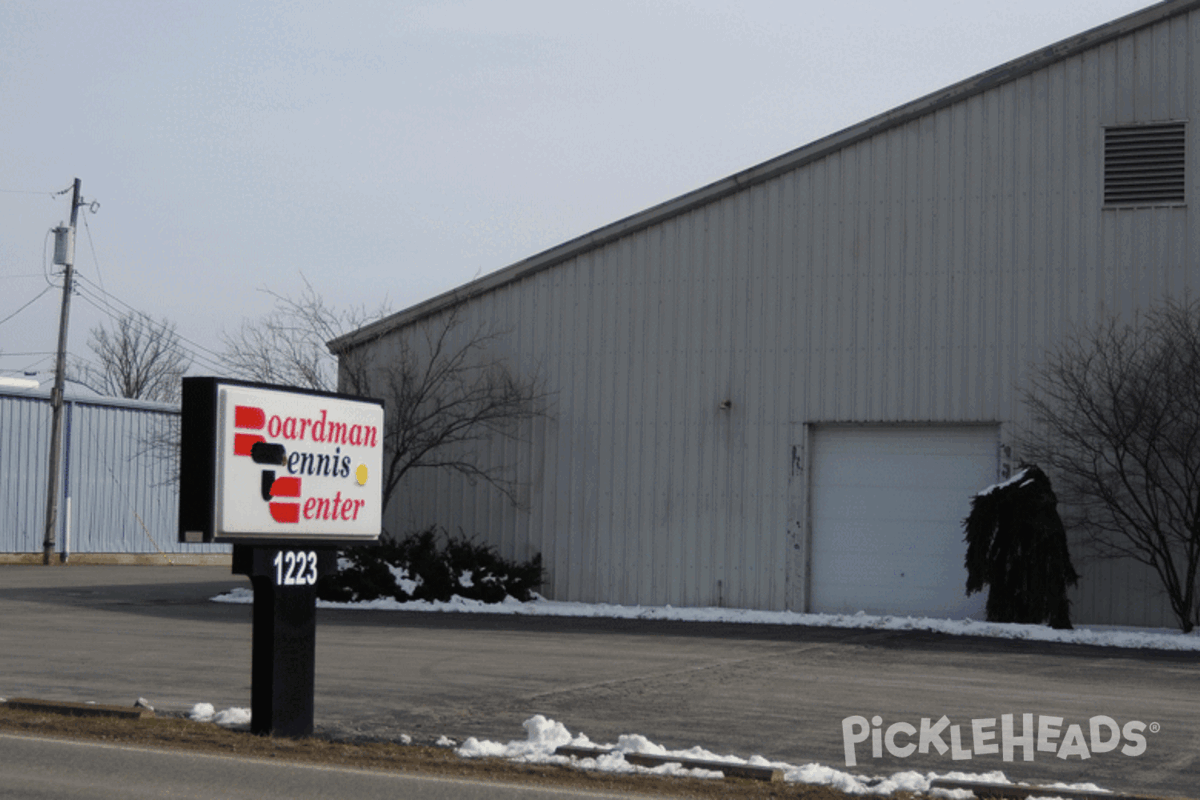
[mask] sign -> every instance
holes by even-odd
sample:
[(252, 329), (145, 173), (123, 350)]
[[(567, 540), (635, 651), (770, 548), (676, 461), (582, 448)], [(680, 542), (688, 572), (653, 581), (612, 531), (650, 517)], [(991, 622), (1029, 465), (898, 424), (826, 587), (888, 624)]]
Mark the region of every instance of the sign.
[(235, 542), (295, 540), (301, 542), (363, 542), (376, 540), (381, 532), (383, 402), (333, 394), (211, 378), (185, 378), (183, 394), (180, 501), (180, 542)]

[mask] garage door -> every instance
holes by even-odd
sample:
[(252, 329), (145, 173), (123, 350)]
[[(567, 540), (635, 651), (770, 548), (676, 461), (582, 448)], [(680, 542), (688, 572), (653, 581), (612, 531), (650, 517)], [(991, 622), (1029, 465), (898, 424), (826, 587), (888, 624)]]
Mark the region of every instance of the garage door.
[(952, 427), (932, 426), (816, 427), (812, 439), (811, 507), (812, 547), (810, 600), (812, 611), (835, 613), (864, 611), (874, 614), (894, 614), (983, 619), (984, 593), (966, 597), (962, 520), (969, 514), (971, 495), (996, 481), (998, 453), (998, 430), (992, 426)]

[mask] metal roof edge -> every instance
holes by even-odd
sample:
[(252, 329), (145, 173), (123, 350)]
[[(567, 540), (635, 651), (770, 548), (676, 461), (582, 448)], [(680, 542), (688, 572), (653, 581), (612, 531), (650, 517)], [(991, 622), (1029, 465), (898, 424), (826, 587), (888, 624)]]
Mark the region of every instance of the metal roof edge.
[(393, 330), (566, 261), (575, 256), (803, 166), (857, 142), (993, 88), (1018, 79), (1054, 63), (1172, 17), (1200, 8), (1200, 0), (1168, 0), (1132, 13), (1017, 58), (831, 134), (742, 171), (636, 213), (534, 255), (327, 342), (328, 347), (335, 355), (379, 338)]
[[(114, 407), (132, 410), (180, 413), (180, 405), (153, 401), (95, 395), (88, 396), (64, 391), (64, 403), (77, 405)], [(50, 402), (51, 394), (50, 389), (34, 388), (25, 389), (0, 386), (0, 396)]]

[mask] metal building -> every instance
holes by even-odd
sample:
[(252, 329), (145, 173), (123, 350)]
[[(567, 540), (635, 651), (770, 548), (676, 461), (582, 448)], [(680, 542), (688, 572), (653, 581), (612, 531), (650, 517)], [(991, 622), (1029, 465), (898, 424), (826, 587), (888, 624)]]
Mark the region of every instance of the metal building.
[[(175, 441), (180, 408), (174, 406), (114, 398), (64, 398), (64, 455), (55, 550), (70, 561), (172, 563), (227, 561), (231, 548), (227, 545), (182, 545), (178, 543), (178, 494)], [(0, 388), (0, 509), (0, 561), (41, 561), (44, 541), (51, 407), (47, 393)]]
[[(1200, 3), (1174, 1), (1154, 6), (1012, 62), (527, 259), (330, 343), (336, 353), (381, 358), (457, 313), (465, 323), (503, 333), (498, 349), (521, 373), (542, 375), (555, 398), (552, 418), (533, 422), (518, 440), (495, 440), (484, 462), (513, 465), (524, 492), (518, 508), (486, 485), (443, 472), (408, 477), (388, 509), (387, 528), (398, 533), (435, 523), (492, 541), (507, 556), (543, 555), (549, 575), (546, 593), (554, 599), (797, 610), (969, 615), (981, 609), (982, 597), (964, 598), (962, 522), (972, 494), (1004, 474), (1013, 433), (1024, 419), (1018, 390), (1041, 355), (1075, 327), (1113, 312), (1127, 314), (1200, 285), (1200, 220), (1195, 219), (1200, 95)], [(1175, 624), (1152, 578), (1133, 563), (1084, 564), (1073, 617), (1080, 621), (1151, 625)]]

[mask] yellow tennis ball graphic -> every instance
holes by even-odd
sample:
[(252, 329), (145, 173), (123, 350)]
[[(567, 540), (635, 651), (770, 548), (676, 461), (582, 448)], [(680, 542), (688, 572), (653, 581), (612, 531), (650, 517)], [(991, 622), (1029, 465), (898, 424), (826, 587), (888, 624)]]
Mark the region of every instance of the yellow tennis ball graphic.
[(364, 464), (360, 464), (356, 470), (356, 478), (359, 485), (366, 485), (368, 478), (368, 467)]

